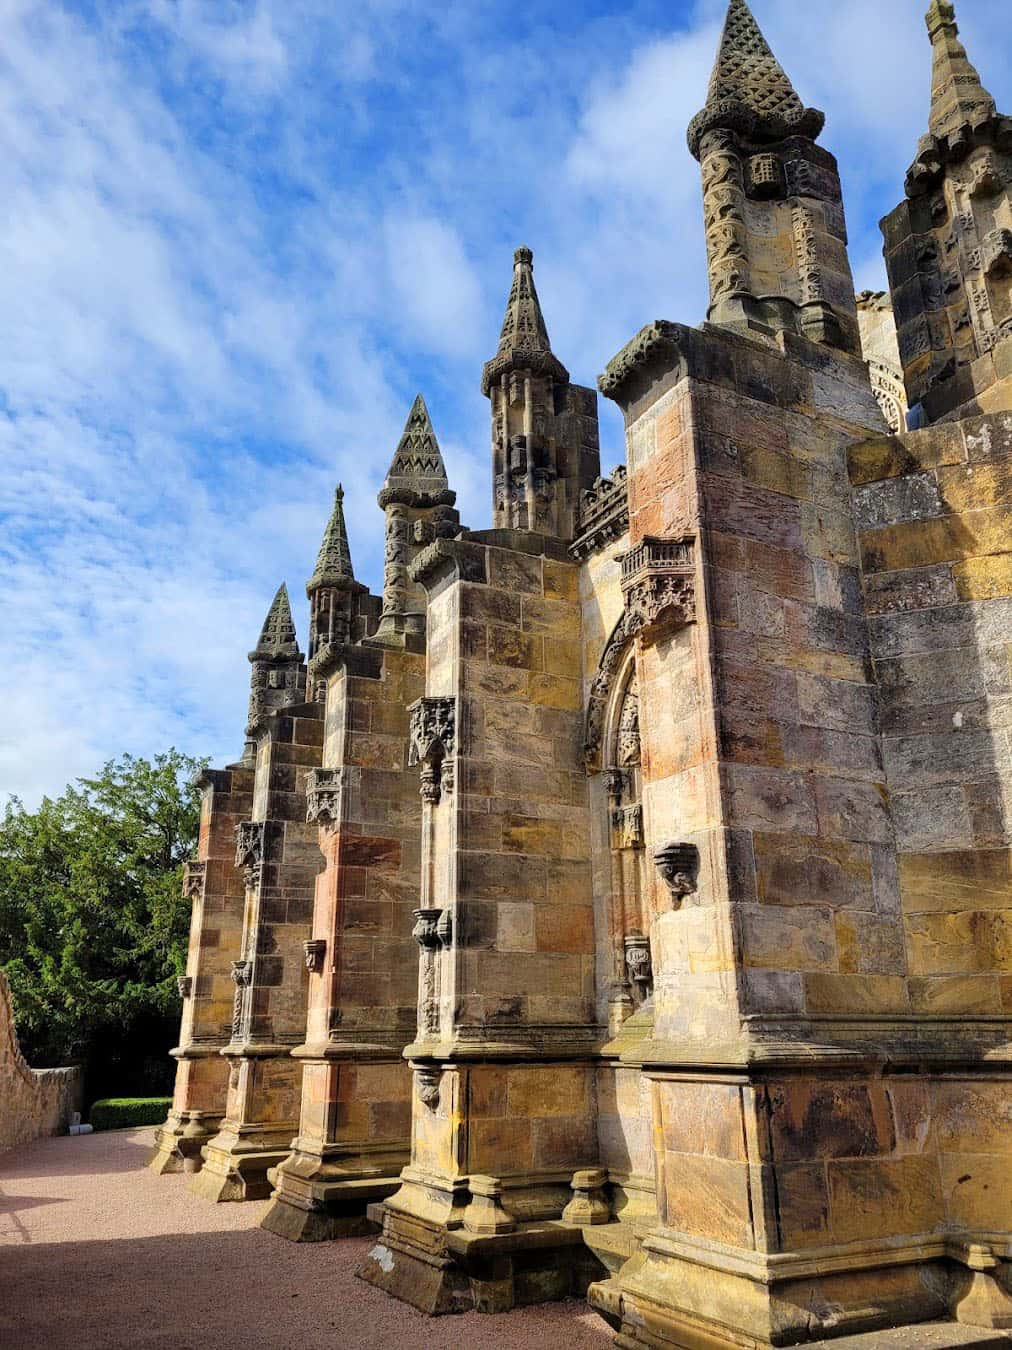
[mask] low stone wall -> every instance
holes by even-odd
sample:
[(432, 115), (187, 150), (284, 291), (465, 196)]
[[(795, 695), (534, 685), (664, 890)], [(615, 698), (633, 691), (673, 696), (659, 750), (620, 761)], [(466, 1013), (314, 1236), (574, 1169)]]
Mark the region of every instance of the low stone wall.
[(34, 1070), (28, 1066), (21, 1054), (14, 1025), (8, 987), (4, 975), (0, 971), (0, 1153), (37, 1138), (66, 1132), (72, 1111), (78, 1110), (81, 1090), (81, 1074), (78, 1068)]

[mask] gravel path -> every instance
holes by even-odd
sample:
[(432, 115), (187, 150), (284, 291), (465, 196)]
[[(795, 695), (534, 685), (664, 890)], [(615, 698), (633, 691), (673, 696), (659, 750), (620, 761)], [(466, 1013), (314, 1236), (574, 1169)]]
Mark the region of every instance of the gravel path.
[(566, 1350), (603, 1350), (612, 1343), (608, 1328), (581, 1302), (521, 1310), (502, 1317), (466, 1316), (430, 1320), (353, 1278), (369, 1242), (361, 1239), (300, 1247), (258, 1229), (264, 1203), (211, 1205), (188, 1195), (184, 1176), (157, 1177), (144, 1167), (153, 1131), (134, 1130), (44, 1140), (0, 1156), (0, 1345), (6, 1350), (243, 1350), (483, 1350), (564, 1346)]

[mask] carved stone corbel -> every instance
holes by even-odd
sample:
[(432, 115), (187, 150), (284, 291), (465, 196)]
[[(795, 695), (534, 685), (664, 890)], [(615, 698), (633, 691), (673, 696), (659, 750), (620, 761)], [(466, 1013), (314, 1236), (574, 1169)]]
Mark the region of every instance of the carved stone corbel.
[(179, 997), (184, 1000), (188, 999), (192, 996), (193, 982), (193, 977), (186, 975), (177, 977), (177, 985)]
[(680, 842), (667, 844), (655, 851), (654, 860), (660, 874), (671, 895), (674, 909), (678, 909), (687, 896), (696, 893), (698, 887), (699, 853), (695, 845)]
[(439, 1068), (425, 1067), (415, 1071), (415, 1083), (417, 1095), (423, 1104), (430, 1110), (434, 1111), (439, 1103), (442, 1072)]
[(324, 939), (309, 939), (303, 943), (306, 968), (311, 973), (320, 973), (323, 968), (327, 944)]

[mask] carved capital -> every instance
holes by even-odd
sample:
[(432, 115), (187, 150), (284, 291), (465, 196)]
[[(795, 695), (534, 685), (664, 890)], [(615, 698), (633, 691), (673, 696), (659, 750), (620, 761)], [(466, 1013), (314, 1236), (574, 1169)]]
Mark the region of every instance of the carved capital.
[(692, 539), (668, 540), (647, 537), (623, 557), (622, 582), (627, 632), (649, 642), (666, 630), (694, 622), (696, 617), (695, 574)]
[(253, 964), (251, 960), (240, 960), (231, 962), (231, 977), (237, 988), (247, 988), (252, 984)]
[(206, 874), (206, 863), (198, 860), (188, 860), (184, 866), (182, 882), (182, 896), (191, 901), (195, 901), (203, 897)]
[(341, 792), (343, 784), (343, 768), (313, 769), (307, 778), (307, 823), (317, 823), (325, 827), (335, 826), (340, 823), (341, 809)]
[(696, 893), (698, 887), (699, 853), (695, 845), (681, 842), (665, 844), (654, 853), (655, 864), (672, 898), (673, 908), (677, 909), (688, 895)]
[(423, 950), (434, 950), (440, 946), (438, 926), (443, 911), (437, 908), (414, 910), (415, 925), (412, 931), (412, 935)]
[(653, 973), (649, 939), (646, 935), (636, 933), (625, 936), (624, 941), (626, 966), (631, 980), (635, 987), (639, 989), (644, 998), (648, 997), (652, 989)]

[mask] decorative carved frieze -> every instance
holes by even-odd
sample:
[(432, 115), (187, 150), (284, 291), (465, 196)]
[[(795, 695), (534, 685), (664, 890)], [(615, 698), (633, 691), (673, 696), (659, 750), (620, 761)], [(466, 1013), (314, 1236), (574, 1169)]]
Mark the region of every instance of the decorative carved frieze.
[(188, 860), (184, 866), (182, 884), (182, 896), (191, 901), (195, 901), (203, 897), (206, 874), (206, 862), (197, 860)]
[(311, 939), (305, 941), (303, 945), (304, 949), (305, 963), (307, 970), (311, 973), (320, 973), (323, 968), (327, 944), (324, 939)]
[(233, 1039), (238, 1040), (241, 1036), (245, 1025), (247, 1004), (247, 990), (251, 987), (253, 970), (252, 963), (249, 959), (231, 962), (231, 977), (235, 985), (235, 991), (233, 1007), (232, 1032)]
[(638, 688), (635, 676), (630, 682), (625, 695), (619, 720), (616, 749), (616, 759), (621, 766), (632, 766), (640, 763), (641, 753)]
[(307, 780), (307, 822), (329, 827), (339, 825), (341, 813), (341, 793), (343, 782), (343, 768), (319, 768), (311, 771)]
[(694, 622), (696, 617), (695, 572), (692, 540), (668, 540), (648, 537), (623, 557), (622, 568), (622, 585), (628, 633), (650, 641), (664, 630)]
[(621, 850), (642, 848), (644, 843), (642, 806), (638, 804), (613, 808), (611, 817), (613, 832), (613, 847)]
[(610, 478), (599, 478), (590, 489), (585, 490), (581, 497), (577, 528), (578, 536), (569, 551), (578, 561), (582, 561), (605, 548), (627, 532), (629, 524), (627, 475), (626, 466), (616, 466)]
[(450, 909), (428, 908), (414, 911), (415, 925), (412, 933), (421, 948), (419, 973), (418, 1026), (420, 1037), (436, 1035), (440, 1028), (439, 987), (439, 954), (442, 949), (448, 949), (452, 943), (452, 915)]
[(457, 745), (456, 700), (452, 697), (421, 698), (410, 707), (410, 737), (409, 766), (421, 765), (421, 793), (424, 800), (431, 805), (439, 804), (443, 790), (452, 790), (452, 778), (448, 784), (443, 775), (444, 762), (453, 756)]
[(685, 898), (698, 890), (699, 852), (695, 845), (682, 842), (674, 842), (665, 845), (654, 852), (654, 860), (658, 870), (672, 898), (673, 908), (678, 909)]
[(263, 821), (246, 821), (236, 826), (236, 866), (243, 869), (247, 888), (254, 888), (259, 885), (263, 865), (266, 860), (267, 838), (267, 823)]
[(610, 693), (626, 649), (633, 634), (627, 616), (623, 616), (614, 629), (602, 654), (589, 694), (584, 745), (584, 758), (589, 773), (600, 767), (604, 727)]

